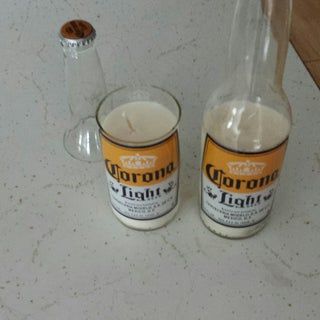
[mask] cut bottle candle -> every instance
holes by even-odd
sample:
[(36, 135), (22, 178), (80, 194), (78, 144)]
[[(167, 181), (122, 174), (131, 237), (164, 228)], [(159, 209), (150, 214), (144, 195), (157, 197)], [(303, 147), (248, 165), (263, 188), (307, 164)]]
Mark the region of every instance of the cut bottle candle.
[(208, 101), (203, 115), (202, 132), (202, 156), (200, 180), (200, 215), (205, 225), (212, 231), (221, 236), (229, 238), (245, 238), (253, 235), (265, 226), (270, 216), (278, 184), (291, 126), (291, 107), (281, 85), (289, 40), (292, 0), (279, 1), (275, 0), (258, 1), (250, 0), (245, 1), (237, 0), (228, 54), (226, 75), (219, 88), (214, 91)]
[[(201, 199), (202, 207), (201, 217), (206, 225), (216, 233), (223, 235), (227, 232), (229, 238), (238, 237), (244, 237), (253, 233), (263, 226), (271, 208), (282, 162), (284, 158), (290, 127), (290, 123), (287, 118), (275, 110), (266, 106), (247, 102), (231, 101), (229, 103), (218, 106), (206, 114), (202, 132), (202, 144), (204, 148), (201, 185), (203, 190)], [(231, 123), (236, 123), (236, 127), (231, 129)], [(216, 210), (211, 210), (214, 204)], [(259, 120), (259, 126), (255, 125)], [(257, 224), (256, 221), (264, 222)], [(253, 135), (257, 139), (252, 139)]]
[(150, 230), (158, 228), (168, 223), (177, 212), (179, 199), (179, 154), (178, 125), (180, 118), (180, 108), (175, 99), (163, 90), (152, 87), (146, 88), (124, 88), (116, 91), (107, 96), (101, 104), (97, 112), (97, 120), (100, 127), (102, 151), (105, 160), (110, 203), (114, 213), (121, 222), (132, 228), (144, 230)]

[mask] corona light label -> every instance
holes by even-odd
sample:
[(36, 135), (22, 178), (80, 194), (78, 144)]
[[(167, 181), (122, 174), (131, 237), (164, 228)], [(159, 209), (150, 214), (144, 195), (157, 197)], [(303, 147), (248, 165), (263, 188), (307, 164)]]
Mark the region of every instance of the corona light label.
[(101, 139), (102, 149), (105, 161), (111, 206), (120, 214), (128, 218), (139, 220), (149, 220), (161, 217), (167, 214), (177, 206), (178, 199), (179, 175), (179, 156), (178, 133), (176, 132), (165, 140), (153, 145), (140, 147), (131, 147), (118, 144), (114, 142), (102, 135)]
[(206, 137), (202, 164), (201, 185), (201, 208), (208, 217), (221, 225), (233, 227), (246, 227), (254, 225), (260, 222), (267, 217), (271, 210), (279, 176), (286, 149), (287, 140), (280, 145), (270, 150), (257, 153), (243, 153), (227, 149), (217, 143), (208, 135)]

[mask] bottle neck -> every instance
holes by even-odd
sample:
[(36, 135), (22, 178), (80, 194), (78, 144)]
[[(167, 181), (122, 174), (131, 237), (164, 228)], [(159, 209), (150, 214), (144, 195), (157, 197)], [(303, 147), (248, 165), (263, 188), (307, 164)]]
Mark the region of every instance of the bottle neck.
[(227, 75), (231, 77), (235, 86), (240, 91), (244, 89), (249, 90), (250, 95), (259, 96), (270, 87), (274, 90), (282, 90), (282, 83), (284, 70), (288, 47), (291, 17), (292, 0), (237, 0), (237, 5), (234, 17), (229, 47), (229, 56), (227, 68)]
[(65, 58), (70, 59), (80, 59), (78, 58), (82, 55), (80, 54), (86, 53), (95, 52), (95, 49), (93, 41), (92, 43), (88, 44), (90, 45), (79, 47), (63, 47), (63, 51)]

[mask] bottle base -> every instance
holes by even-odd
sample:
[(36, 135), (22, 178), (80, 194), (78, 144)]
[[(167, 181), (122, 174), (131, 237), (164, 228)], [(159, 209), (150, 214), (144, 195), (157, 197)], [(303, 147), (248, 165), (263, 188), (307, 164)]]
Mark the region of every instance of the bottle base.
[(178, 210), (179, 205), (177, 205), (171, 212), (159, 218), (154, 219), (150, 220), (141, 220), (131, 219), (124, 216), (118, 213), (116, 210), (112, 209), (113, 212), (120, 222), (126, 226), (132, 229), (140, 231), (149, 231), (161, 228), (168, 224), (174, 217), (176, 214)]
[(205, 226), (211, 231), (217, 235), (224, 238), (233, 239), (242, 239), (250, 237), (257, 233), (264, 228), (267, 223), (268, 218), (253, 226), (246, 227), (240, 228), (236, 228), (224, 226), (216, 222), (211, 219), (202, 211), (201, 210), (200, 215), (202, 220)]

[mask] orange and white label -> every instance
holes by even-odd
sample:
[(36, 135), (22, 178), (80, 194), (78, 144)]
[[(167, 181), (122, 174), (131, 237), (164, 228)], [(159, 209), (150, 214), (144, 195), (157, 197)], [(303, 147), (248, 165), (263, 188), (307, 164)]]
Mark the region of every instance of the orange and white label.
[(179, 147), (178, 134), (176, 131), (167, 139), (156, 144), (144, 147), (130, 147), (117, 144), (113, 142), (101, 134), (101, 145), (105, 161), (111, 205), (119, 213), (129, 218), (140, 220), (146, 220), (158, 218), (170, 212), (176, 206), (178, 201), (179, 169)]
[(256, 224), (265, 219), (271, 210), (281, 168), (284, 158), (287, 144), (287, 140), (277, 147), (267, 151), (259, 153), (244, 153), (232, 151), (225, 148), (216, 143), (216, 142), (207, 134), (204, 146), (202, 166), (201, 183), (201, 205), (202, 209), (212, 220), (223, 225), (234, 227), (246, 227)]

